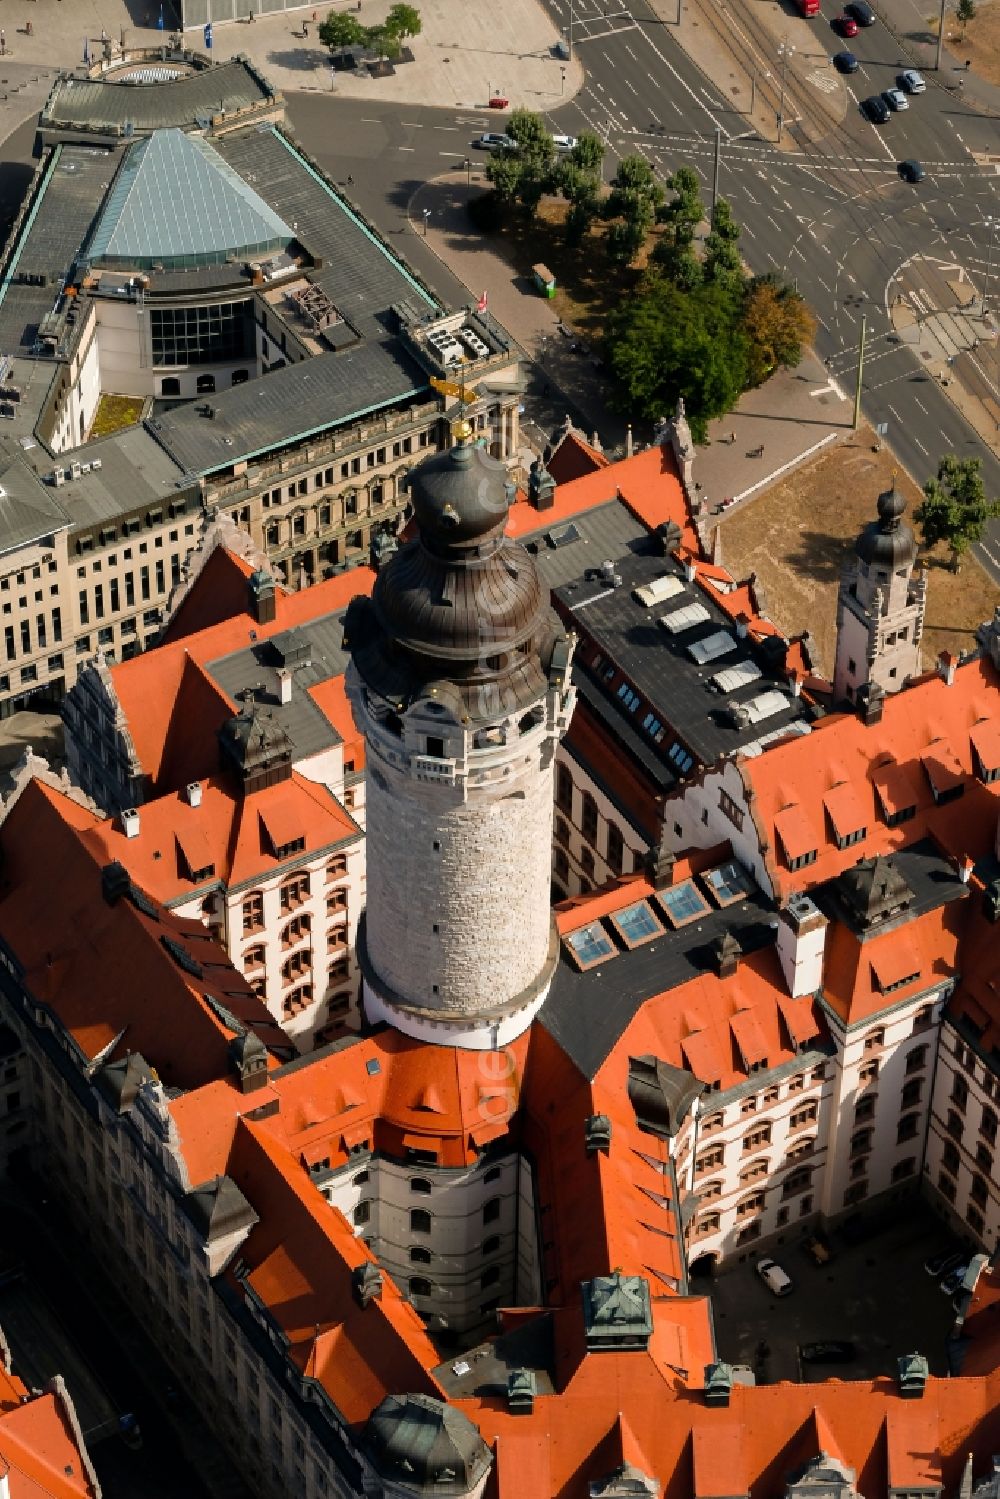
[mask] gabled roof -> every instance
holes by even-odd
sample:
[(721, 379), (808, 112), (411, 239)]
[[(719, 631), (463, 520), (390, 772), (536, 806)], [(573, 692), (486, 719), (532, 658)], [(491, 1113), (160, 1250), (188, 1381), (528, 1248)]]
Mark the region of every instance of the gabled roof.
[[(771, 746), (766, 754), (739, 762), (757, 830), (765, 845), (764, 862), (780, 900), (797, 891), (822, 883), (865, 858), (886, 853), (932, 835), (947, 854), (976, 858), (992, 847), (1000, 804), (1000, 783), (985, 784), (975, 776), (972, 754), (973, 736), (983, 741), (987, 725), (1000, 721), (1000, 677), (988, 658), (976, 657), (957, 666), (951, 686), (936, 674), (919, 679), (884, 701), (881, 721), (867, 726), (857, 715), (833, 714), (815, 724), (811, 735)], [(824, 817), (821, 810), (830, 796), (841, 820), (862, 823), (863, 839), (838, 849), (833, 814)], [(788, 860), (815, 851), (816, 860), (795, 871), (788, 868)], [(836, 767), (836, 786), (832, 784), (832, 767)]]
[(227, 1047), (235, 1032), (222, 1016), (253, 1030), (270, 1046), (286, 1051), (288, 1043), (260, 1001), (201, 923), (178, 919), (143, 895), (124, 894), (109, 902), (102, 887), (102, 867), (108, 860), (83, 836), (104, 825), (101, 819), (59, 792), (35, 780), (25, 788), (0, 828), (0, 936), (22, 965), (28, 991), (55, 1014), (89, 1061), (106, 1052), (105, 1061), (138, 1051), (168, 1086), (190, 1088), (229, 1073)]
[(97, 1493), (82, 1457), (76, 1435), (59, 1392), (37, 1394), (15, 1408), (5, 1410), (0, 1419), (0, 1474), (5, 1475), (9, 1499), (94, 1499)]
[(88, 246), (88, 258), (96, 265), (177, 269), (225, 263), (232, 256), (247, 257), (286, 247), (294, 237), (290, 227), (202, 136), (171, 127), (160, 129), (129, 147)]
[(159, 639), (159, 647), (203, 631), (247, 612), (248, 602), (248, 581), (254, 570), (254, 565), (222, 545), (216, 545), (172, 614)]
[(608, 466), (609, 461), (605, 454), (586, 441), (580, 432), (570, 427), (555, 446), (546, 464), (548, 472), (558, 485), (563, 485)]

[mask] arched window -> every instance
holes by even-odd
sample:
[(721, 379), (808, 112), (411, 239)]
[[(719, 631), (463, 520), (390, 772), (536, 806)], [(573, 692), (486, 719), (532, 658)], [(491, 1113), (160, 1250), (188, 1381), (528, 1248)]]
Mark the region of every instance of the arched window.
[(497, 1251), (501, 1245), (501, 1239), (499, 1235), (492, 1235), (484, 1239), (482, 1246), (482, 1254), (486, 1256)]
[(429, 1195), (432, 1189), (430, 1181), (424, 1178), (416, 1177), (410, 1180), (410, 1192), (420, 1194)]
[(885, 1034), (884, 1028), (878, 1027), (867, 1034), (864, 1039), (863, 1045), (863, 1049), (865, 1053), (879, 1050), (884, 1046)]
[(564, 812), (572, 814), (573, 796), (573, 780), (570, 771), (563, 763), (557, 766), (557, 804)]
[(409, 1290), (411, 1295), (418, 1296), (428, 1296), (432, 1294), (432, 1284), (430, 1280), (422, 1276), (412, 1276), (409, 1281)]
[(161, 383), (160, 394), (162, 398), (179, 397), (181, 393), (180, 380), (175, 377), (165, 377)]
[(582, 810), (582, 828), (583, 836), (590, 842), (596, 842), (598, 821), (598, 809), (595, 799), (589, 792), (585, 792), (583, 797)]
[(432, 1254), (430, 1250), (423, 1246), (413, 1246), (409, 1252), (410, 1263), (429, 1265), (432, 1261)]
[(767, 1175), (769, 1170), (768, 1161), (764, 1158), (756, 1158), (747, 1164), (739, 1173), (739, 1179), (741, 1183), (750, 1183)]
[(232, 385), (236, 386), (243, 383), (247, 383), (249, 379), (249, 370), (244, 368), (234, 370), (232, 376)]
[(569, 828), (564, 818), (560, 817), (556, 817), (555, 822), (555, 841), (559, 844), (563, 846), (567, 845), (569, 840)]
[(431, 1215), (428, 1211), (421, 1209), (413, 1209), (410, 1213), (410, 1228), (412, 1232), (421, 1233), (429, 1233), (431, 1230)]
[(499, 1220), (501, 1209), (501, 1199), (497, 1197), (488, 1200), (484, 1203), (482, 1211), (482, 1217), (484, 1225), (485, 1224)]
[(356, 1226), (367, 1224), (370, 1220), (371, 1204), (370, 1200), (362, 1199), (355, 1206), (353, 1213), (353, 1221)]
[(498, 1166), (493, 1166), (486, 1170), (483, 1179), (484, 1183), (488, 1184), (500, 1179), (502, 1172), (502, 1168)]
[(481, 1288), (485, 1288), (500, 1281), (500, 1268), (496, 1265), (491, 1265), (483, 1271), (480, 1278)]
[(801, 1159), (811, 1154), (815, 1147), (815, 1137), (799, 1140), (790, 1146), (786, 1154), (786, 1161), (790, 1163)]
[(718, 1232), (721, 1224), (721, 1215), (717, 1210), (698, 1215), (695, 1225), (695, 1232), (696, 1236), (706, 1235)]
[(261, 943), (248, 948), (244, 955), (243, 960), (245, 972), (249, 972), (256, 968), (264, 965), (265, 961), (265, 948)]
[(196, 384), (196, 390), (198, 394), (203, 394), (214, 393), (216, 389), (216, 383), (215, 376), (211, 374), (202, 374), (197, 377)]
[(609, 823), (607, 833), (607, 862), (612, 872), (617, 875), (622, 873), (624, 853), (624, 842), (621, 830), (615, 823)]

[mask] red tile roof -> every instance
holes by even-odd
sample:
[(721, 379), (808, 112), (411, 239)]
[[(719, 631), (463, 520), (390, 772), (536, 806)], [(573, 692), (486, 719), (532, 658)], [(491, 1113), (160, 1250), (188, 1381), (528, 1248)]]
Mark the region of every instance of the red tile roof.
[(9, 1499), (94, 1499), (97, 1493), (82, 1459), (76, 1436), (61, 1398), (55, 1393), (36, 1394), (17, 1407), (5, 1409), (0, 1419), (0, 1475), (6, 1477)]
[[(23, 790), (0, 828), (0, 934), (23, 966), (28, 990), (55, 1014), (88, 1059), (106, 1051), (108, 1061), (139, 1051), (167, 1085), (188, 1088), (228, 1074), (227, 1047), (233, 1035), (204, 997), (210, 993), (245, 1026), (252, 1027), (266, 1045), (287, 1049), (287, 1042), (265, 1008), (200, 922), (185, 921), (158, 907), (149, 916), (127, 897), (109, 905), (102, 892), (101, 867), (108, 860), (82, 836), (103, 825), (99, 819), (65, 795), (34, 780)], [(201, 965), (201, 977), (186, 970), (163, 943), (169, 939)]]
[(343, 610), (355, 595), (370, 593), (375, 576), (371, 569), (359, 568), (290, 594), (277, 591), (275, 621), (258, 625), (245, 602), (241, 611), (196, 633), (169, 642), (111, 668), (114, 687), (134, 741), (139, 759), (155, 793), (182, 789), (187, 781), (209, 773), (218, 765), (214, 729), (236, 709), (205, 672), (206, 664), (300, 624)]
[(605, 455), (589, 443), (575, 430), (569, 430), (558, 443), (546, 465), (547, 470), (559, 487), (607, 466), (609, 461)]
[(672, 521), (681, 527), (683, 545), (697, 550), (698, 544), (672, 453), (661, 447), (651, 447), (644, 452), (556, 487), (554, 507), (540, 511), (522, 497), (511, 507), (507, 532), (516, 538), (557, 525), (584, 511), (617, 498), (651, 531), (662, 523)]
[[(958, 667), (951, 687), (935, 673), (885, 700), (881, 722), (867, 726), (855, 715), (834, 714), (820, 721), (811, 733), (775, 744), (765, 754), (739, 762), (756, 826), (765, 843), (765, 861), (779, 898), (828, 880), (861, 860), (932, 836), (946, 855), (978, 857), (992, 848), (1000, 805), (1000, 782), (985, 786), (973, 773), (972, 736), (1000, 717), (1000, 677), (987, 658), (973, 658)], [(851, 795), (854, 821), (859, 817), (867, 833), (862, 840), (840, 850), (831, 824), (822, 825), (815, 813), (833, 793), (838, 807)], [(893, 828), (886, 825), (885, 815), (913, 807), (915, 816)], [(965, 787), (959, 798), (936, 804), (931, 781), (944, 791)], [(816, 850), (814, 862), (793, 872), (785, 860)]]
[(221, 545), (216, 545), (171, 617), (160, 639), (160, 646), (200, 632), (246, 612), (248, 605), (248, 580), (254, 570), (253, 565)]

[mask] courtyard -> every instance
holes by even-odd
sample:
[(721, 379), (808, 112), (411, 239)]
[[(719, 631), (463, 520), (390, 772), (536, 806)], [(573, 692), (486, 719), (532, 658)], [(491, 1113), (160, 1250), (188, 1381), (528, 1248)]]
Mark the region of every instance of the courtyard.
[[(755, 1369), (758, 1383), (815, 1382), (834, 1377), (856, 1380), (896, 1374), (898, 1357), (916, 1351), (927, 1357), (932, 1374), (948, 1374), (946, 1340), (955, 1318), (951, 1300), (924, 1269), (924, 1260), (940, 1250), (964, 1247), (926, 1204), (913, 1200), (895, 1205), (880, 1219), (866, 1219), (833, 1231), (826, 1237), (832, 1254), (822, 1267), (805, 1251), (805, 1239), (791, 1234), (744, 1255), (706, 1281), (693, 1280), (691, 1290), (710, 1289), (719, 1359)], [(799, 1356), (800, 1345), (827, 1340), (847, 1340), (855, 1346), (856, 1358), (847, 1364), (804, 1363)], [(780, 1299), (770, 1294), (755, 1270), (756, 1260), (766, 1256), (774, 1258), (793, 1280), (793, 1292)]]

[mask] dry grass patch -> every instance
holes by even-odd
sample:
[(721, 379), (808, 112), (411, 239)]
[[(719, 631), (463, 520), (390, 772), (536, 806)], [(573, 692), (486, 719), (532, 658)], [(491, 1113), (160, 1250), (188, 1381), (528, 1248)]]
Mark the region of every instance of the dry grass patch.
[(122, 395), (101, 394), (89, 436), (93, 439), (105, 436), (129, 426), (136, 424), (140, 421), (144, 405), (144, 397), (130, 397)]
[[(841, 569), (856, 535), (875, 515), (876, 496), (891, 485), (896, 462), (890, 452), (873, 453), (870, 434), (864, 432), (828, 450), (746, 504), (722, 523), (724, 563), (740, 578), (755, 571), (763, 590), (766, 613), (789, 635), (810, 630), (818, 648), (820, 669), (830, 675), (834, 661), (837, 592)], [(957, 576), (949, 570), (949, 550), (941, 548), (920, 558), (930, 574), (923, 643), (925, 667), (931, 667), (941, 650), (960, 651), (975, 646), (975, 627), (992, 616), (998, 591), (976, 560), (968, 556)], [(921, 497), (920, 490), (906, 473), (896, 470), (896, 483), (908, 500), (910, 518)]]
[[(946, 30), (946, 41), (949, 48), (961, 61), (970, 60), (972, 72), (994, 84), (1000, 84), (1000, 0), (977, 0), (977, 13), (975, 19), (968, 23), (964, 30), (951, 18)], [(929, 28), (937, 33), (937, 17)]]

